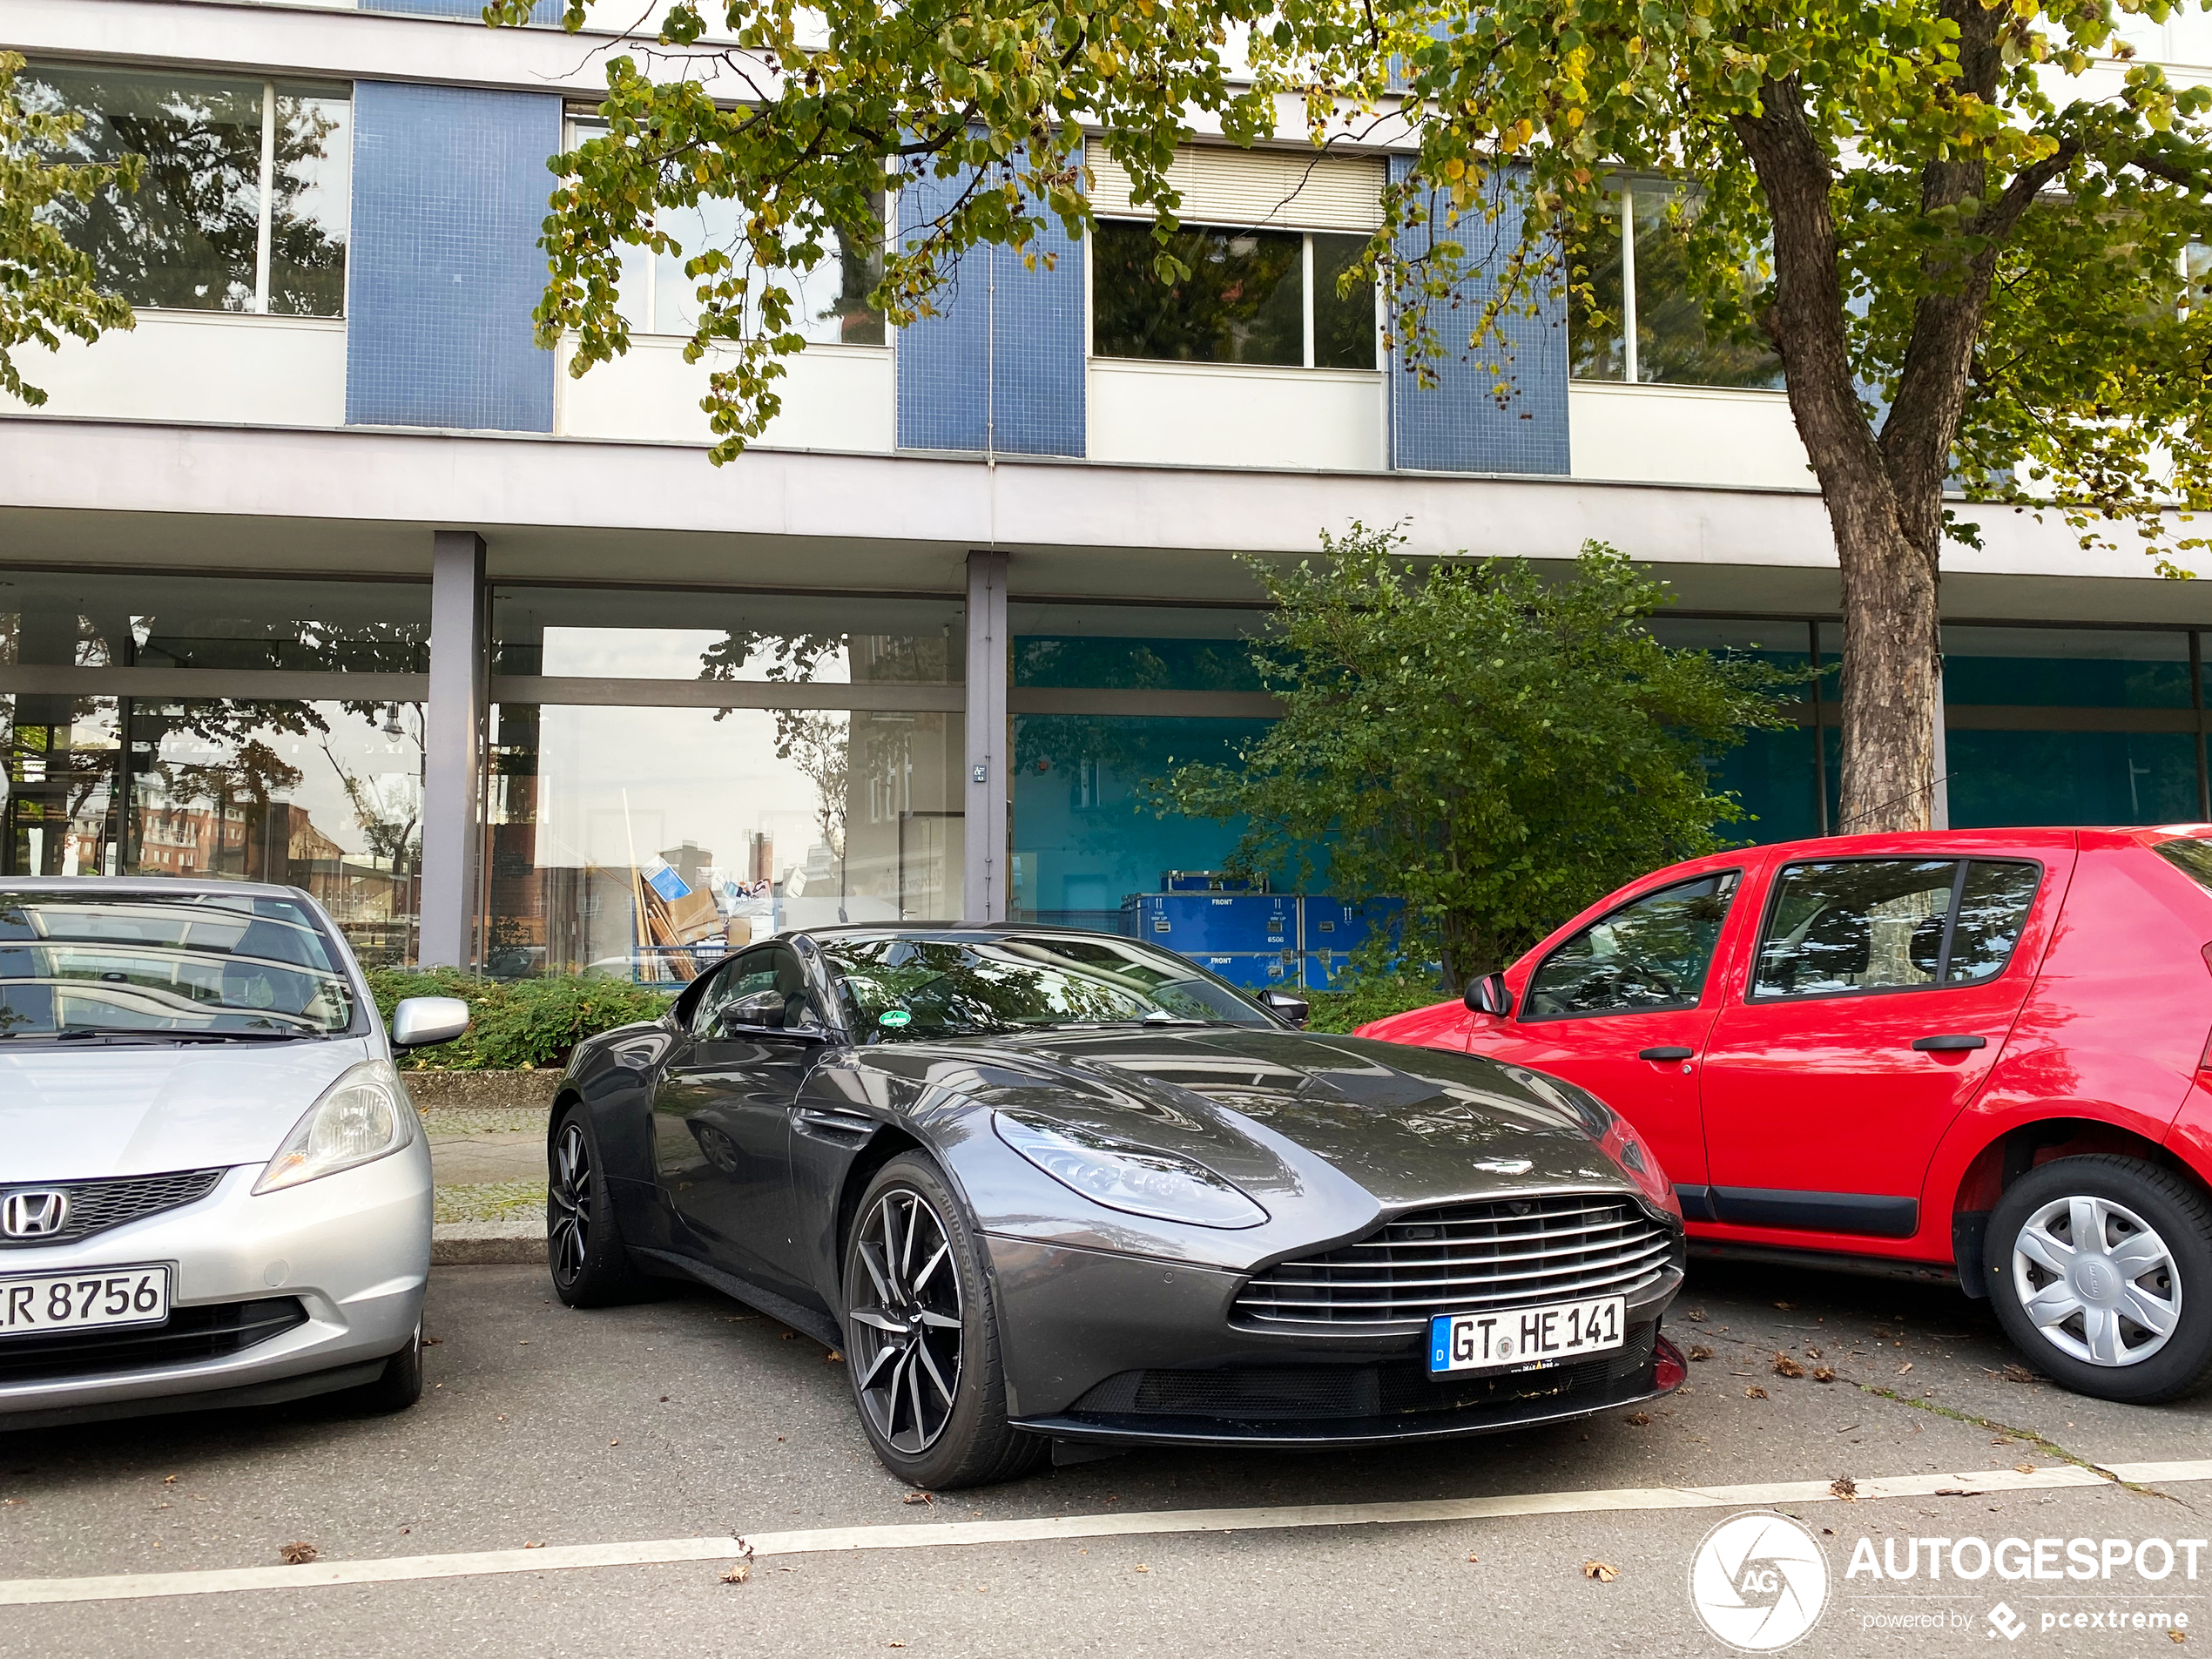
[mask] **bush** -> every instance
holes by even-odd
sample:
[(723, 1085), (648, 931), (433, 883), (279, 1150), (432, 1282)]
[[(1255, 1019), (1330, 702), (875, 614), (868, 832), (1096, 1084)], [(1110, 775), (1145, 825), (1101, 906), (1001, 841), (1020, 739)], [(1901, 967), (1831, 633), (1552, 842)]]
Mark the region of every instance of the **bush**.
[(409, 996), (456, 996), (469, 1003), (472, 1022), (469, 1032), (455, 1042), (415, 1051), (398, 1062), (403, 1069), (482, 1070), (563, 1067), (575, 1045), (588, 1036), (629, 1023), (656, 1019), (673, 1000), (672, 994), (607, 978), (566, 975), (515, 981), (484, 980), (450, 969), (420, 971), (385, 968), (370, 970), (367, 975), (382, 1018), (388, 1022), (398, 1001)]
[(1362, 1024), (1450, 999), (1451, 993), (1427, 974), (1352, 974), (1342, 991), (1311, 991), (1306, 994), (1310, 1012), (1307, 1028), (1315, 1032), (1349, 1033)]

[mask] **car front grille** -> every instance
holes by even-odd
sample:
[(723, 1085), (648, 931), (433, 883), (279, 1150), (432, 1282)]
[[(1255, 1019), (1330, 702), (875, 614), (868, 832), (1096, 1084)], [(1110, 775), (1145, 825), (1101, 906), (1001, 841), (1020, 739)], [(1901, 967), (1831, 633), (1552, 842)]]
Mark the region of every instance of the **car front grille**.
[(1648, 1375), (1653, 1359), (1656, 1325), (1649, 1322), (1629, 1328), (1623, 1348), (1575, 1364), (1477, 1377), (1431, 1378), (1420, 1360), (1358, 1365), (1234, 1367), (1207, 1371), (1143, 1370), (1121, 1372), (1092, 1387), (1069, 1409), (1077, 1417), (1170, 1418), (1229, 1423), (1340, 1422), (1479, 1410), (1528, 1401), (1617, 1391), (1622, 1381)]
[(1659, 1282), (1675, 1264), (1680, 1247), (1676, 1235), (1627, 1200), (1612, 1194), (1555, 1194), (1462, 1204), (1414, 1211), (1391, 1220), (1369, 1238), (1321, 1255), (1276, 1264), (1254, 1276), (1237, 1296), (1231, 1320), (1244, 1328), (1382, 1333), (1416, 1330), (1433, 1314), (1634, 1293)]
[(305, 1308), (296, 1298), (284, 1297), (244, 1302), (176, 1306), (164, 1325), (0, 1337), (0, 1385), (16, 1385), (175, 1366), (226, 1356), (267, 1340), (307, 1321)]
[(37, 1248), (70, 1242), (200, 1200), (215, 1189), (225, 1173), (221, 1168), (91, 1181), (18, 1184), (0, 1189), (0, 1203), (11, 1192), (42, 1192), (57, 1190), (66, 1194), (67, 1210), (63, 1226), (57, 1231), (32, 1238), (0, 1237), (0, 1248)]

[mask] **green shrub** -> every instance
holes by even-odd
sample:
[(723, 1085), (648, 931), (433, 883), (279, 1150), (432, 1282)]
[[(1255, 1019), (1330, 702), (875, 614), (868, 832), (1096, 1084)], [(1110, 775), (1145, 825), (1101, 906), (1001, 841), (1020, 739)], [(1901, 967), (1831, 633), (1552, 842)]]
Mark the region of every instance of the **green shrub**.
[(1346, 979), (1342, 991), (1311, 991), (1306, 994), (1310, 1009), (1308, 1029), (1318, 1032), (1350, 1033), (1361, 1024), (1450, 999), (1450, 992), (1429, 974), (1355, 973)]
[(455, 1042), (415, 1051), (398, 1062), (407, 1069), (523, 1069), (563, 1067), (575, 1045), (588, 1036), (629, 1023), (655, 1019), (670, 1005), (673, 995), (617, 980), (568, 975), (514, 981), (485, 980), (448, 969), (421, 971), (385, 968), (370, 970), (367, 975), (382, 1018), (388, 1023), (394, 1008), (402, 997), (439, 995), (460, 997), (470, 1005), (471, 1028)]

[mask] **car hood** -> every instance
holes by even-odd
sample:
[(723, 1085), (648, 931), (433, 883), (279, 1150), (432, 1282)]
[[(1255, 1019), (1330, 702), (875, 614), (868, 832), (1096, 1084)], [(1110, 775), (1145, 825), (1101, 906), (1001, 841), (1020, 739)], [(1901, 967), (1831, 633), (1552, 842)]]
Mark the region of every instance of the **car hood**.
[[(1386, 1211), (1461, 1197), (1553, 1188), (1635, 1191), (1634, 1184), (1593, 1138), (1605, 1125), (1578, 1119), (1576, 1098), (1535, 1074), (1487, 1060), (1353, 1038), (1238, 1028), (1157, 1031), (1069, 1032), (933, 1047), (932, 1081), (994, 1109), (1072, 1124), (1201, 1161), (1268, 1204), (1349, 1180)], [(960, 1077), (943, 1063), (955, 1049), (969, 1062)], [(887, 1066), (899, 1048), (887, 1045), (870, 1052)]]
[(273, 1156), (283, 1137), (326, 1088), (350, 1066), (374, 1056), (368, 1038), (356, 1037), (259, 1045), (37, 1044), (19, 1048), (0, 1043), (0, 1183), (73, 1180), (260, 1163)]

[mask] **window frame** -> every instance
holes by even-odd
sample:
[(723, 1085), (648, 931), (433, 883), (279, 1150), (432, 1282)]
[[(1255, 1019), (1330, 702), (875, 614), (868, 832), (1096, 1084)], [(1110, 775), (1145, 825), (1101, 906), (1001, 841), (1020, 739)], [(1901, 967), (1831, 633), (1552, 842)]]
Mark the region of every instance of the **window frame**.
[[(1736, 915), (1735, 905), (1747, 885), (1747, 866), (1736, 866), (1663, 881), (1640, 891), (1569, 932), (1542, 955), (1524, 981), (1514, 1022), (1518, 1025), (1549, 1024), (1564, 1021), (1601, 1019), (1659, 1014), (1691, 1012), (1703, 1006), (1714, 985), (1714, 968), (1730, 921)], [(1537, 977), (1568, 943), (1634, 907), (1675, 888), (1726, 877), (1735, 878), (1728, 891), (1728, 903), (1696, 999), (1680, 1005), (1660, 1008), (1629, 1008), (1548, 1014), (1532, 1013), (1533, 989)]]
[[(1383, 285), (1372, 284), (1373, 312), (1371, 339), (1374, 348), (1374, 365), (1366, 368), (1324, 366), (1316, 363), (1315, 236), (1337, 236), (1368, 239), (1364, 233), (1294, 223), (1248, 225), (1208, 221), (1178, 221), (1178, 230), (1225, 232), (1267, 232), (1298, 235), (1301, 243), (1299, 261), (1301, 362), (1296, 363), (1232, 362), (1105, 354), (1096, 350), (1095, 297), (1099, 266), (1095, 249), (1096, 228), (1086, 236), (1083, 327), (1086, 362), (1234, 373), (1299, 374), (1381, 377), (1385, 369)], [(1100, 214), (1099, 224), (1150, 226), (1154, 220), (1123, 213)]]
[[(1970, 852), (1934, 853), (1921, 860), (1902, 853), (1863, 854), (1777, 861), (1771, 867), (1743, 982), (1743, 1004), (1765, 1006), (1977, 989), (1997, 983), (2014, 970), (2022, 941), (2045, 894), (2047, 867), (2043, 860), (2020, 855), (1986, 855)], [(1821, 992), (1759, 994), (1760, 951), (1778, 907), (1785, 872), (1806, 865), (1900, 863), (1951, 861), (1955, 867), (1935, 980), (1922, 985), (1855, 988)], [(1982, 978), (1953, 985), (1945, 981), (1964, 885), (1973, 865), (1977, 863), (2025, 865), (2035, 871), (2036, 885), (2006, 957), (1996, 971)]]

